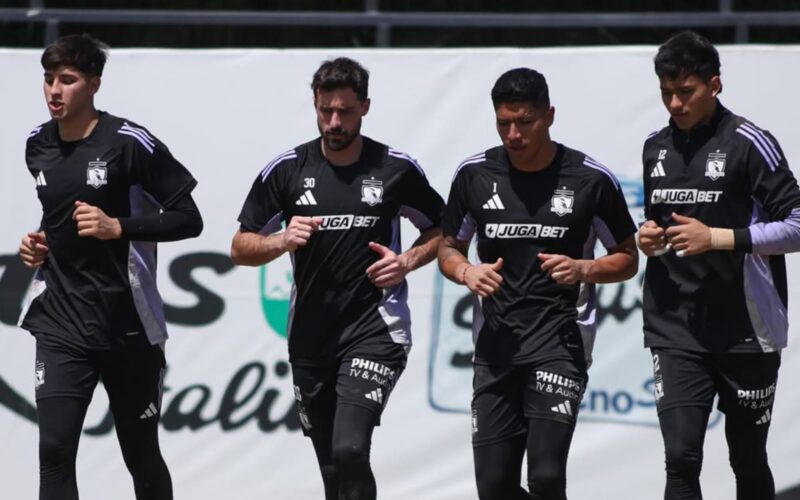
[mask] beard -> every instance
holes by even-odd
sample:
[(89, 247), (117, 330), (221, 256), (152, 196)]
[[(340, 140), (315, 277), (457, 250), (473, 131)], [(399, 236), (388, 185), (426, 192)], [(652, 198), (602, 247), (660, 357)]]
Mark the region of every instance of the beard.
[(334, 128), (324, 131), (318, 126), (321, 135), (327, 149), (334, 151), (341, 151), (347, 149), (356, 139), (360, 134), (361, 123), (360, 120), (355, 129), (349, 131), (342, 128)]

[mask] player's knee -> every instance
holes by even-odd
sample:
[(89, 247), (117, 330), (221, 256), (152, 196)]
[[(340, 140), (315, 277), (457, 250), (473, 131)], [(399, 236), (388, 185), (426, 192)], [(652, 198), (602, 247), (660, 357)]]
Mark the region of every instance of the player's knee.
[(480, 500), (500, 500), (516, 498), (518, 490), (520, 489), (518, 482), (509, 477), (506, 472), (496, 467), (485, 467), (480, 470), (476, 470), (476, 480), (478, 492)]
[(44, 435), (40, 435), (39, 452), (40, 463), (43, 470), (47, 468), (71, 466), (74, 463), (77, 451), (77, 443), (73, 443), (72, 440), (68, 440), (53, 436)]
[(566, 482), (565, 471), (563, 471), (555, 464), (544, 464), (529, 469), (528, 478), (528, 486), (532, 497), (537, 499), (560, 500), (566, 498)]
[(759, 477), (770, 473), (766, 450), (762, 449), (753, 449), (739, 450), (731, 448), (729, 454), (729, 461), (736, 478)]
[(701, 471), (703, 458), (702, 449), (698, 449), (681, 443), (668, 443), (665, 447), (665, 458), (666, 470), (668, 474), (677, 475), (684, 477), (699, 477)]
[(355, 467), (359, 467), (369, 463), (369, 447), (358, 440), (346, 440), (343, 442), (335, 443), (332, 450), (332, 460), (337, 471), (349, 470)]

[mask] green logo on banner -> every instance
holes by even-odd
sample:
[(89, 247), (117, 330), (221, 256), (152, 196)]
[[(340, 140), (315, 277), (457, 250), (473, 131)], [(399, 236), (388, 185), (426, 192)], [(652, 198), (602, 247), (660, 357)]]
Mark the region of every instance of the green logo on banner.
[(262, 310), (267, 322), (274, 332), (283, 338), (287, 338), (287, 325), (290, 306), (290, 299), (293, 280), (291, 263), (289, 257), (282, 257), (260, 268), (260, 290)]

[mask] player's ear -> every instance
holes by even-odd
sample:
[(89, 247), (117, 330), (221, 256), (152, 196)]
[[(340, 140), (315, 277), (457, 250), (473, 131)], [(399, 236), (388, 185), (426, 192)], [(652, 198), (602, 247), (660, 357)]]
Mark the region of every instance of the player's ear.
[(554, 106), (550, 106), (546, 114), (546, 123), (548, 127), (552, 126), (554, 122), (555, 107)]
[(364, 116), (368, 113), (370, 106), (371, 101), (368, 97), (361, 105), (362, 109), (361, 111), (361, 115)]
[(710, 83), (711, 91), (713, 97), (717, 97), (721, 93), (722, 89), (722, 84), (721, 79), (719, 75), (715, 75), (710, 79)]
[(96, 76), (92, 76), (89, 80), (89, 86), (90, 94), (93, 96), (97, 93), (101, 85), (101, 78), (102, 77), (94, 75)]

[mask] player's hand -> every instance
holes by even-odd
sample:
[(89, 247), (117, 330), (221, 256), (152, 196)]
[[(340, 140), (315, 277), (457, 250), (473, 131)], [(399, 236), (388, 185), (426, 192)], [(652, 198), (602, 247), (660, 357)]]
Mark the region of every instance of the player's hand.
[(72, 217), (77, 223), (78, 235), (82, 237), (93, 237), (100, 240), (106, 240), (119, 239), (122, 234), (121, 226), (118, 219), (107, 216), (102, 209), (81, 201), (76, 201), (74, 211)]
[(502, 276), (499, 274), (503, 266), (503, 258), (498, 258), (493, 264), (485, 263), (475, 266), (471, 266), (467, 268), (464, 274), (464, 280), (467, 287), (473, 292), (484, 298), (494, 294), (499, 288), (503, 280)]
[(541, 262), (541, 269), (546, 272), (557, 284), (568, 285), (576, 283), (580, 281), (584, 281), (588, 270), (587, 269), (591, 261), (573, 259), (567, 256), (559, 254), (553, 254), (539, 253), (538, 256)]
[(27, 267), (32, 268), (39, 268), (45, 263), (49, 249), (47, 244), (45, 232), (41, 231), (38, 232), (29, 232), (22, 240), (19, 249), (20, 258)]
[(671, 246), (667, 241), (664, 229), (660, 227), (652, 220), (648, 220), (639, 228), (638, 235), (638, 245), (642, 252), (649, 257), (653, 257), (662, 255), (670, 250)]
[(401, 283), (409, 271), (407, 264), (403, 256), (397, 254), (387, 247), (374, 242), (369, 242), (369, 248), (378, 254), (379, 260), (375, 262), (367, 268), (366, 272), (368, 277), (375, 286), (381, 288), (388, 288)]
[(673, 213), (672, 218), (677, 224), (666, 229), (666, 237), (678, 257), (682, 257), (704, 253), (712, 248), (711, 235), (710, 228), (697, 219)]
[(317, 218), (298, 216), (293, 216), (283, 234), (283, 244), (286, 251), (293, 252), (300, 246), (305, 246), (313, 233), (317, 230), (322, 222), (321, 218)]

